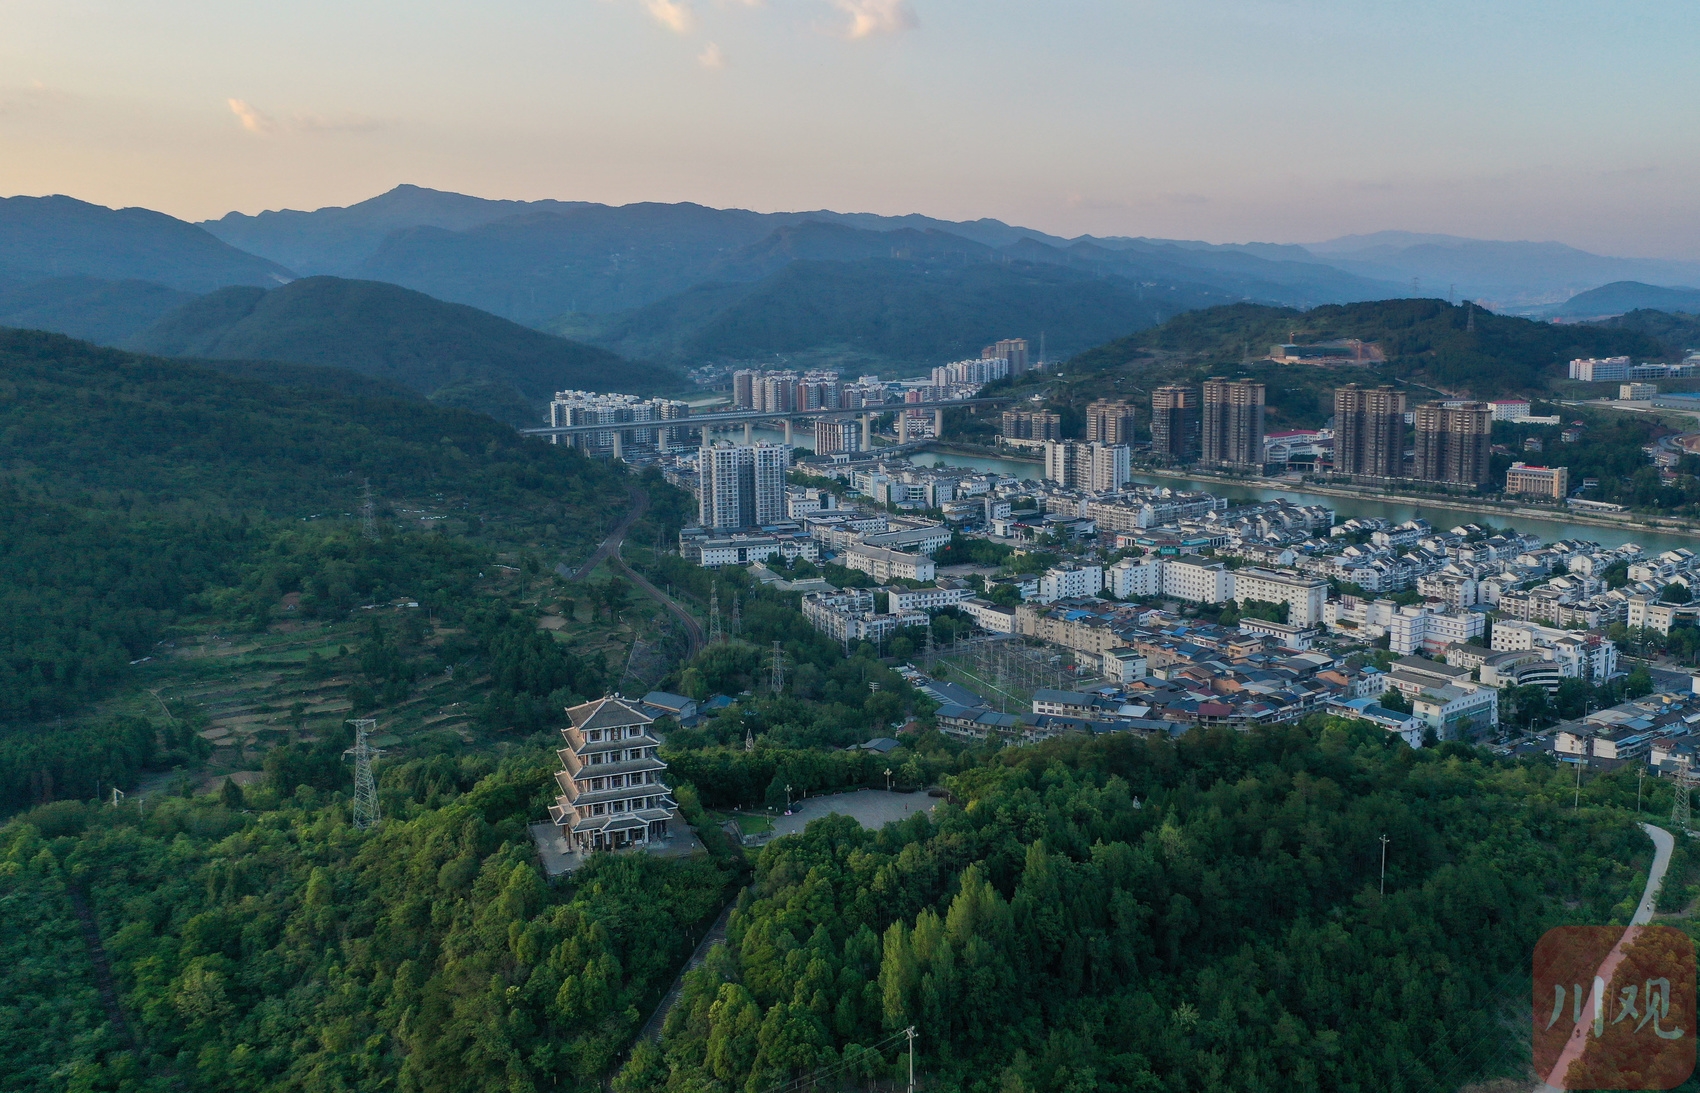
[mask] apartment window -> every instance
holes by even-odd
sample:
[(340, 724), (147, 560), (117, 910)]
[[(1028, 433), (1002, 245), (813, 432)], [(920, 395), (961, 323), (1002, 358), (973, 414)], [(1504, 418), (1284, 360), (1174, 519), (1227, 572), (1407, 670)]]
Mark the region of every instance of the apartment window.
[(594, 742), (600, 741), (602, 738), (602, 730), (590, 730), (587, 734), (587, 740)]
[(597, 752), (590, 755), (589, 760), (590, 765), (601, 765), (605, 758), (604, 753)]
[(593, 778), (590, 785), (591, 791), (600, 790), (604, 788), (605, 779), (599, 778)]
[(605, 806), (601, 804), (594, 804), (591, 808), (591, 815), (603, 815), (605, 811)]

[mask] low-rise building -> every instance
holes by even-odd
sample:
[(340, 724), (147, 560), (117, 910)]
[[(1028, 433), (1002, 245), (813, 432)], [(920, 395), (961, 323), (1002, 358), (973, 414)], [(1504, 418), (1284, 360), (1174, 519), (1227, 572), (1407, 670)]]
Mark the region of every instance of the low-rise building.
[(1505, 490), (1507, 494), (1562, 500), (1568, 495), (1568, 469), (1564, 467), (1546, 467), (1529, 465), (1515, 461), (1508, 470)]
[(1627, 626), (1632, 629), (1647, 628), (1667, 636), (1673, 625), (1685, 620), (1700, 620), (1700, 603), (1674, 604), (1661, 602), (1656, 596), (1640, 593), (1629, 597), (1627, 608)]
[(1117, 561), (1105, 571), (1106, 585), (1112, 594), (1121, 599), (1134, 599), (1159, 595), (1162, 589), (1162, 562), (1159, 558), (1147, 556), (1143, 558), (1126, 557)]
[(1498, 692), (1490, 688), (1466, 690), (1457, 685), (1425, 690), (1412, 698), (1413, 714), (1435, 733), (1438, 740), (1468, 740), (1490, 732), (1498, 726)]
[(1049, 603), (1066, 598), (1095, 596), (1103, 589), (1103, 568), (1095, 563), (1066, 562), (1047, 571), (1040, 577), (1038, 599), (1039, 603)]
[(914, 589), (902, 587), (891, 587), (884, 589), (889, 598), (889, 608), (893, 611), (931, 611), (957, 605), (973, 597), (973, 590), (969, 588), (945, 588), (933, 587)]
[(1390, 651), (1403, 655), (1421, 652), (1440, 653), (1453, 644), (1466, 644), (1472, 639), (1483, 635), (1486, 628), (1486, 616), (1476, 611), (1458, 611), (1440, 612), (1426, 604), (1402, 606), (1388, 621), (1387, 630)]
[(925, 611), (875, 612), (875, 596), (868, 590), (846, 589), (835, 593), (812, 593), (802, 596), (801, 609), (806, 620), (818, 631), (835, 641), (881, 641), (905, 627), (929, 625), (930, 617)]
[(1163, 583), (1162, 594), (1184, 601), (1200, 603), (1223, 603), (1233, 598), (1234, 588), (1233, 574), (1221, 563), (1190, 557), (1164, 558), (1162, 566)]
[(1423, 747), (1426, 723), (1413, 714), (1407, 714), (1389, 710), (1381, 706), (1371, 697), (1331, 699), (1325, 706), (1326, 712), (1332, 715), (1371, 722), (1393, 735), (1399, 736), (1405, 743), (1414, 748)]
[(936, 568), (932, 559), (924, 554), (915, 554), (868, 545), (864, 543), (853, 543), (846, 547), (841, 554), (842, 563), (848, 568), (867, 573), (877, 581), (884, 583), (897, 579), (920, 581), (933, 581), (936, 575)]
[(1327, 600), (1329, 585), (1324, 579), (1254, 567), (1248, 567), (1232, 572), (1233, 599), (1242, 603), (1251, 600), (1287, 604), (1289, 608), (1288, 622), (1301, 628), (1309, 628), (1322, 625), (1324, 604)]
[(1015, 630), (1015, 608), (994, 604), (981, 598), (969, 598), (959, 602), (956, 606), (958, 610), (967, 615), (981, 628), (996, 633), (1010, 634)]

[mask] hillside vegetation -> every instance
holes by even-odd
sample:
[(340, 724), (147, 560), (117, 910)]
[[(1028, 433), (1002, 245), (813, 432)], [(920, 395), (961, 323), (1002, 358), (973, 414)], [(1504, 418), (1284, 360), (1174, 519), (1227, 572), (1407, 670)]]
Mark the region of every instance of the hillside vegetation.
[(1148, 327), (1180, 311), (1223, 300), (1223, 295), (1197, 285), (1166, 284), (1149, 287), (1053, 265), (980, 261), (932, 262), (870, 257), (856, 261), (799, 260), (754, 283), (703, 285), (604, 324), (580, 318), (576, 333), (626, 354), (668, 359), (758, 359), (803, 354), (844, 359), (846, 366), (921, 368), (977, 354), (985, 343), (1007, 337), (1027, 337), (1036, 355), (1043, 332), (1050, 350), (1065, 354), (1127, 330)]
[(566, 387), (646, 392), (672, 377), (663, 371), (626, 361), (612, 353), (532, 330), (465, 305), (451, 304), (391, 284), (313, 276), (273, 290), (233, 286), (186, 303), (125, 343), (125, 347), (166, 356), (280, 361), (340, 367), (393, 382), (458, 406), (491, 411), (514, 424), (539, 424), (541, 412), (533, 407)]
[(165, 314), (194, 298), (192, 294), (144, 281), (108, 281), (90, 277), (76, 276), (21, 282), (0, 282), (0, 326), (55, 332), (102, 344), (114, 344), (152, 324)]
[[(725, 942), (688, 978), (659, 1050), (638, 1044), (617, 1085), (625, 1093), (768, 1088), (799, 1075), (842, 1066), (849, 1082), (905, 1076), (902, 1029), (917, 1027), (916, 1071), (930, 1088), (985, 1093), (1033, 1090), (1452, 1089), (1478, 1077), (1519, 1073), (1513, 1012), (1528, 1005), (1524, 972), (1533, 942), (1558, 921), (1607, 922), (1632, 906), (1651, 847), (1621, 808), (1623, 784), (1590, 787), (1601, 806), (1573, 813), (1564, 774), (1484, 760), (1459, 747), (1414, 752), (1369, 727), (1315, 717), (1304, 726), (1195, 730), (1177, 742), (1120, 735), (1008, 749), (946, 780), (953, 800), (875, 834), (832, 816), (762, 851), (753, 890), (740, 899)], [(1385, 897), (1379, 892), (1379, 837), (1390, 838)]]
[[(185, 632), (263, 633), (274, 625), (328, 627), (327, 637), (266, 668), (313, 676), (309, 653), (328, 656), (320, 677), (337, 676), (355, 703), (394, 705), (413, 693), (414, 682), (462, 661), (509, 655), (532, 664), (498, 699), (511, 712), (515, 695), (589, 694), (602, 684), (600, 664), (579, 663), (558, 642), (538, 651), (507, 641), (511, 623), (486, 592), (498, 549), (545, 547), (557, 556), (587, 553), (625, 504), (626, 477), (565, 448), (525, 439), (487, 417), (402, 399), (342, 394), (311, 385), (312, 369), (285, 388), (192, 365), (104, 350), (52, 335), (0, 331), (0, 727), (0, 808), (111, 784), (133, 785), (143, 767), (190, 762), (199, 743), (180, 736), (179, 720), (149, 696), (132, 713), (158, 722), (106, 721), (90, 705), (125, 693), (145, 677), (155, 689), (186, 671), (166, 653)], [(419, 603), (435, 625), (374, 632), (370, 615), (350, 634), (350, 611), (399, 598)], [(377, 539), (365, 539), (351, 520), (367, 482), (376, 500)], [(338, 645), (370, 647), (365, 660), (336, 660)], [(435, 626), (463, 626), (465, 636), (445, 646)], [(428, 516), (398, 520), (399, 505)]]

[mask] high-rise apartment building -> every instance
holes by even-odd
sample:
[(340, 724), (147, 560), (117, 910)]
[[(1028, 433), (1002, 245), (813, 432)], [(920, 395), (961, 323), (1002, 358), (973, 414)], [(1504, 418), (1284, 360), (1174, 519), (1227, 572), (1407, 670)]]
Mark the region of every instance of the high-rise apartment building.
[(982, 359), (1002, 358), (1007, 361), (1010, 374), (1019, 374), (1029, 370), (1032, 366), (1029, 359), (1028, 344), (1025, 339), (1005, 339), (982, 349)]
[(1126, 485), (1132, 471), (1128, 446), (1053, 440), (1045, 444), (1045, 479), (1064, 488), (1080, 488), (1096, 493), (1114, 492)]
[(1088, 441), (1116, 445), (1130, 444), (1133, 438), (1135, 411), (1132, 404), (1124, 400), (1099, 399), (1089, 404), (1086, 412)]
[(1230, 381), (1216, 376), (1205, 381), (1203, 388), (1202, 460), (1209, 465), (1247, 469), (1262, 466), (1266, 393), (1265, 384), (1244, 380)]
[(784, 519), (784, 486), (792, 452), (786, 445), (764, 444), (750, 446), (712, 445), (698, 449), (699, 521), (705, 528), (724, 529), (750, 527), (774, 523)]
[(1002, 413), (1001, 432), (1003, 436), (1015, 439), (1046, 440), (1059, 440), (1061, 432), (1061, 419), (1058, 413), (1047, 411), (1029, 411), (1007, 410)]
[(1152, 394), (1152, 455), (1176, 463), (1187, 463), (1196, 459), (1199, 453), (1201, 424), (1199, 393), (1195, 388), (1181, 385), (1167, 385), (1156, 389)]
[(644, 399), (628, 394), (569, 390), (557, 392), (550, 406), (550, 423), (552, 427), (607, 424), (625, 427), (592, 433), (550, 437), (554, 444), (566, 443), (591, 452), (612, 453), (615, 449), (615, 439), (618, 434), (621, 447), (630, 444), (642, 447), (688, 447), (685, 428), (635, 428), (631, 426), (661, 420), (677, 420), (689, 417), (689, 405), (681, 401), (657, 398)]
[(1480, 486), (1487, 484), (1490, 469), (1491, 449), (1492, 406), (1483, 402), (1465, 402), (1454, 405), (1431, 402), (1418, 407), (1415, 412), (1416, 435), (1414, 477), (1425, 481)]
[(1341, 473), (1381, 478), (1403, 477), (1405, 395), (1388, 385), (1366, 390), (1355, 383), (1335, 390), (1335, 470)]
[(860, 424), (855, 421), (816, 420), (814, 424), (815, 450), (816, 455), (857, 452), (861, 450)]

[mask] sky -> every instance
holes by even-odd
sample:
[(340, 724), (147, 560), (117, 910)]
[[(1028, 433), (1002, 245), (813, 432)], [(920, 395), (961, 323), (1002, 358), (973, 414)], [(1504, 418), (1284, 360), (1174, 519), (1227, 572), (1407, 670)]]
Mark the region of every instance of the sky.
[(1387, 229), (1564, 242), (1606, 254), (1700, 258), (1700, 64), (1700, 5), (1664, 0), (1418, 0), (482, 0), (300, 0), (268, 5), (192, 0), (0, 0), (0, 195), (63, 193), (110, 206), (143, 205), (191, 220), (265, 209), (351, 204), (404, 182), (496, 198), (695, 202), (767, 210), (821, 209), (1002, 220), (1056, 233), (1300, 243)]

